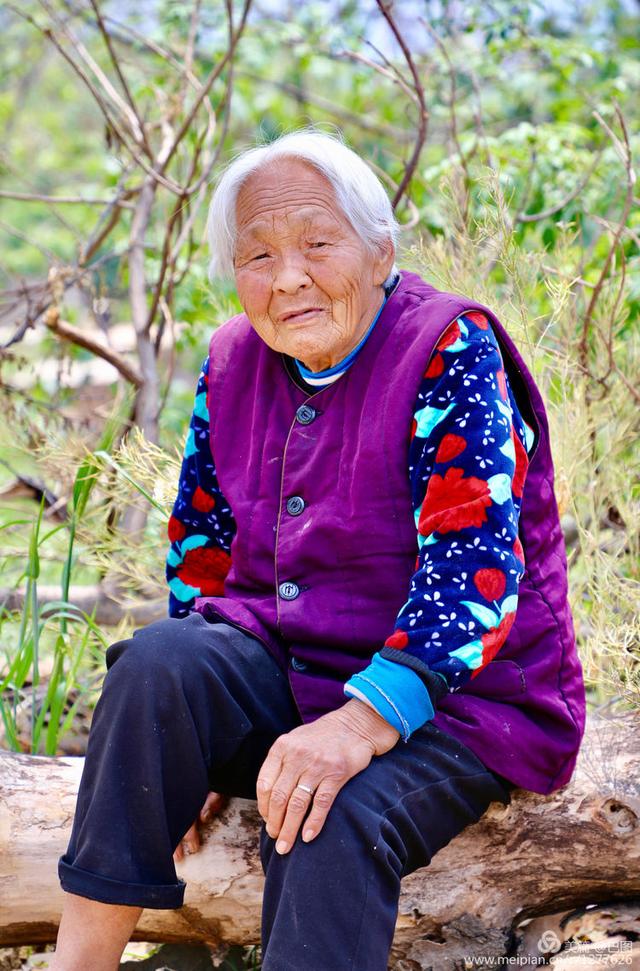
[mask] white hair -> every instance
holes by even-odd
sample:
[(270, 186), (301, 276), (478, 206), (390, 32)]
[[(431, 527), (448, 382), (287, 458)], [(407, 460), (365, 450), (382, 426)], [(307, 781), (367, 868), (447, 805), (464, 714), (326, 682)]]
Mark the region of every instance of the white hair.
[[(282, 135), (269, 144), (248, 149), (234, 158), (221, 175), (210, 203), (207, 224), (207, 234), (211, 256), (209, 278), (233, 276), (236, 233), (236, 218), (235, 209), (238, 192), (251, 174), (273, 160), (284, 157), (297, 158), (316, 168), (332, 186), (343, 213), (367, 247), (373, 252), (384, 242), (391, 241), (395, 253), (400, 227), (394, 215), (390, 201), (380, 180), (358, 155), (344, 144), (340, 137), (308, 128)], [(385, 283), (391, 282), (397, 272), (395, 263)]]

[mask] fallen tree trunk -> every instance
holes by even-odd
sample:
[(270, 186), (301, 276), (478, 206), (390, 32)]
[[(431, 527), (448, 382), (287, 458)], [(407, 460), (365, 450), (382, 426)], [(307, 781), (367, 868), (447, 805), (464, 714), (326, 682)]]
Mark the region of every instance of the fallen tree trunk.
[[(160, 599), (152, 599), (126, 606), (111, 597), (102, 585), (70, 586), (68, 602), (89, 616), (95, 612), (94, 620), (99, 626), (116, 627), (125, 617), (129, 617), (136, 626), (143, 626), (167, 616), (167, 601), (165, 595)], [(21, 611), (24, 605), (26, 594), (26, 588), (17, 589), (0, 589), (0, 604), (8, 611)], [(60, 585), (38, 585), (38, 596), (42, 604), (59, 602), (61, 594)]]
[[(391, 966), (406, 971), (457, 971), (465, 967), (465, 958), (497, 957), (508, 953), (514, 927), (522, 920), (603, 901), (630, 899), (640, 895), (640, 713), (590, 717), (576, 773), (570, 785), (547, 797), (516, 790), (508, 807), (494, 802), (477, 824), (468, 828), (433, 858), (431, 865), (404, 879)], [(66, 849), (83, 759), (55, 759), (0, 753), (0, 946), (46, 942), (55, 938), (62, 900), (56, 872), (56, 859)], [(188, 882), (184, 907), (175, 911), (144, 911), (136, 932), (138, 940), (203, 941), (214, 945), (258, 943), (262, 878), (258, 852), (259, 817), (254, 802), (234, 798), (223, 815), (207, 826), (202, 850), (178, 866), (179, 875)]]

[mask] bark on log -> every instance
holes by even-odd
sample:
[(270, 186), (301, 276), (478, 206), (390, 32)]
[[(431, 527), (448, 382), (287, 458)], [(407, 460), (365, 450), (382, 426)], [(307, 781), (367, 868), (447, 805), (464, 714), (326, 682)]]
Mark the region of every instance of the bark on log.
[[(577, 770), (571, 783), (549, 797), (516, 790), (508, 807), (493, 803), (479, 822), (468, 828), (434, 857), (430, 865), (404, 879), (392, 955), (395, 971), (460, 971), (468, 958), (497, 957), (509, 953), (513, 930), (521, 920), (604, 901), (640, 897), (640, 712), (628, 712), (622, 715), (590, 716)], [(53, 759), (0, 753), (0, 947), (54, 940), (63, 896), (57, 881), (56, 862), (67, 843), (83, 759)], [(144, 911), (136, 933), (138, 940), (201, 941), (216, 945), (258, 943), (262, 878), (258, 852), (258, 817), (255, 802), (234, 798), (223, 815), (207, 826), (202, 850), (178, 866), (179, 875), (188, 882), (184, 907), (176, 911)]]
[[(129, 617), (136, 626), (143, 626), (167, 616), (167, 598), (152, 599), (130, 606), (125, 606), (110, 597), (105, 589), (99, 585), (86, 585), (82, 586), (71, 586), (69, 592), (69, 602), (85, 613), (91, 615), (95, 610), (95, 622), (100, 626), (117, 626), (125, 617)], [(24, 605), (26, 594), (25, 588), (13, 589), (0, 589), (0, 602), (7, 611), (21, 610)], [(42, 604), (59, 601), (61, 595), (60, 586), (39, 584), (38, 589), (39, 600)]]

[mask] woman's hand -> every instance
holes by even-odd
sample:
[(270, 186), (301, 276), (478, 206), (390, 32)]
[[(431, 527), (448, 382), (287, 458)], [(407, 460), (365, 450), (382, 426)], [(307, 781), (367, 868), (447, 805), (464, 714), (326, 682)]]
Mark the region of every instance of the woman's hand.
[(229, 798), (222, 794), (210, 791), (196, 820), (183, 837), (173, 854), (173, 858), (175, 862), (181, 861), (184, 857), (185, 851), (189, 854), (197, 852), (201, 844), (199, 829), (199, 824), (204, 824), (213, 816), (221, 812), (224, 808)]
[[(279, 737), (272, 746), (258, 776), (257, 785), (258, 809), (266, 824), (267, 834), (277, 840), (276, 851), (282, 854), (287, 853), (293, 844), (307, 812), (311, 809), (304, 823), (302, 838), (307, 843), (320, 832), (337, 793), (348, 780), (367, 767), (374, 755), (381, 755), (393, 748), (400, 737), (400, 733), (372, 708), (357, 699), (351, 699), (342, 707)], [(306, 791), (298, 785), (307, 786), (312, 792)]]

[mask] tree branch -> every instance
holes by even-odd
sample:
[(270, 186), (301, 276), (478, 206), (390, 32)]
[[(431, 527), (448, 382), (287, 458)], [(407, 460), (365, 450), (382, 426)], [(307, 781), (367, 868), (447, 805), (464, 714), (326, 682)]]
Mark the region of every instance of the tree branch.
[(633, 198), (636, 175), (632, 165), (632, 154), (626, 124), (619, 106), (616, 102), (615, 110), (623, 135), (623, 142), (618, 138), (597, 111), (593, 112), (595, 117), (613, 141), (614, 146), (624, 164), (626, 176), (627, 187), (624, 205), (608, 251), (596, 284), (593, 290), (583, 319), (581, 337), (578, 348), (578, 357), (585, 371), (589, 372), (588, 336), (598, 300), (611, 266), (616, 249), (624, 231), (633, 203)]
[(390, 11), (391, 4), (386, 3), (385, 0), (376, 0), (376, 4), (389, 26), (401, 49), (412, 76), (415, 94), (419, 111), (418, 126), (413, 153), (405, 167), (403, 177), (392, 201), (393, 208), (396, 209), (406, 190), (417, 167), (422, 150), (426, 141), (429, 118), (429, 113), (426, 105), (424, 89), (412, 55)]
[(60, 319), (58, 309), (51, 306), (44, 316), (43, 320), (46, 327), (62, 339), (85, 349), (109, 363), (127, 380), (139, 389), (143, 385), (143, 380), (142, 376), (135, 367), (131, 364), (120, 354), (78, 328)]
[[(41, 202), (55, 204), (75, 204), (98, 205), (110, 205), (111, 201), (107, 199), (97, 198), (85, 198), (77, 196), (52, 196), (39, 194), (15, 192), (10, 190), (0, 190), (0, 197), (20, 201), (26, 201)], [(129, 203), (122, 202), (122, 207), (131, 209), (134, 207)]]

